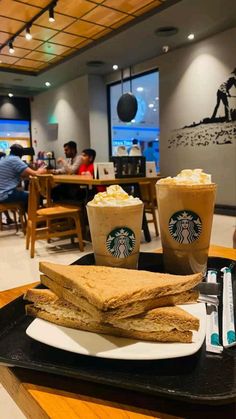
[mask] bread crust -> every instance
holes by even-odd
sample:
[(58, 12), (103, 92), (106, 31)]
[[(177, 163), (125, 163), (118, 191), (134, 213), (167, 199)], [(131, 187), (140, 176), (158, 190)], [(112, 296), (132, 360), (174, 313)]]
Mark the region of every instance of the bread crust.
[(84, 297), (87, 301), (100, 310), (105, 311), (123, 306), (125, 304), (137, 301), (149, 300), (153, 298), (175, 294), (179, 294), (196, 286), (202, 279), (202, 273), (183, 276), (149, 272), (145, 271), (97, 266), (70, 265), (70, 266), (55, 264), (48, 262), (40, 262), (39, 268), (41, 272), (61, 286), (67, 289), (72, 290), (76, 289), (77, 293), (80, 297)]
[(137, 301), (125, 304), (123, 306), (105, 311), (100, 310), (91, 304), (86, 298), (81, 296), (76, 293), (76, 289), (72, 290), (59, 285), (54, 281), (45, 275), (41, 275), (40, 278), (41, 282), (55, 293), (59, 297), (63, 298), (74, 305), (83, 309), (89, 313), (91, 313), (96, 320), (111, 323), (115, 320), (124, 318), (136, 315), (157, 307), (168, 306), (173, 306), (177, 304), (183, 304), (196, 302), (200, 293), (195, 290), (184, 291), (183, 293), (153, 298), (147, 300)]

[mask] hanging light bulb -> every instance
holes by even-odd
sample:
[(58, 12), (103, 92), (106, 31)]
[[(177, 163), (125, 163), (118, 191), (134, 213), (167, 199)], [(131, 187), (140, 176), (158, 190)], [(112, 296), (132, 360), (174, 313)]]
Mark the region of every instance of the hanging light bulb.
[(32, 38), (32, 36), (30, 32), (30, 27), (29, 25), (26, 29), (25, 37), (27, 40), (31, 40)]
[(15, 51), (13, 46), (13, 42), (11, 40), (9, 43), (9, 52), (10, 54), (14, 54)]
[(49, 12), (49, 22), (54, 22), (55, 21), (54, 14), (54, 6), (52, 7), (50, 7)]

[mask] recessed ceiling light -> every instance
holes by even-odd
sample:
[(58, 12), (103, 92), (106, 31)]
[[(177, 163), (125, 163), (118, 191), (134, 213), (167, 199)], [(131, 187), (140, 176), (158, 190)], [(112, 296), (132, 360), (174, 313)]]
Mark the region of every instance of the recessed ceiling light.
[(194, 38), (195, 37), (193, 33), (190, 33), (187, 38), (190, 40), (193, 40)]
[(46, 83), (45, 81), (45, 85), (48, 87), (52, 86), (51, 85), (51, 83), (47, 81)]
[(13, 93), (8, 93), (9, 98), (10, 97), (13, 97)]
[(171, 36), (175, 35), (178, 31), (178, 28), (173, 26), (168, 26), (164, 27), (161, 27), (156, 30), (155, 29), (155, 33), (157, 36), (164, 37)]
[(96, 68), (101, 67), (105, 64), (103, 61), (97, 60), (93, 60), (86, 62), (86, 64), (88, 67), (92, 67)]
[(144, 89), (142, 86), (139, 86), (139, 88), (138, 86), (136, 90), (139, 92), (142, 92)]
[(118, 70), (119, 66), (118, 68), (118, 65), (114, 64), (113, 66), (113, 70)]
[(154, 108), (154, 104), (151, 103), (147, 106), (150, 108)]

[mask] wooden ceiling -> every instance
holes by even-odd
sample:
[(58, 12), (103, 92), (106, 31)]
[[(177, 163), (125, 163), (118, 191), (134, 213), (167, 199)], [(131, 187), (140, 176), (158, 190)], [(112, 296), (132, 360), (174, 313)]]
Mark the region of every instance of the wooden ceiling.
[[(49, 13), (48, 8), (52, 2), (48, 0), (0, 0), (0, 69), (11, 69), (16, 71), (36, 74), (63, 60), (70, 55), (80, 51), (108, 34), (113, 34), (119, 28), (128, 23), (133, 21), (142, 15), (160, 6), (166, 0), (58, 0), (54, 9), (55, 22), (48, 22)], [(32, 40), (25, 40), (25, 26), (33, 21), (30, 31), (32, 35)], [(15, 53), (10, 54), (8, 43), (12, 39)]]

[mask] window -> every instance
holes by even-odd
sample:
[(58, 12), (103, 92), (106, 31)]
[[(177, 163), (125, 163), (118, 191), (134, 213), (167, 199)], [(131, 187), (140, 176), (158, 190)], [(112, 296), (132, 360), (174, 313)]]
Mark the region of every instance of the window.
[(10, 146), (14, 143), (18, 143), (25, 147), (30, 147), (30, 122), (22, 120), (10, 120), (0, 119), (0, 151), (8, 154), (10, 150)]
[[(136, 97), (138, 104), (138, 109), (134, 119), (131, 122), (127, 123), (120, 121), (117, 114), (117, 103), (122, 94), (122, 89), (121, 82), (109, 86), (110, 104), (110, 130), (111, 152), (113, 156), (117, 155), (117, 150), (119, 146), (125, 146), (128, 153), (134, 139), (138, 140), (138, 143), (144, 156), (145, 156), (147, 161), (155, 161), (157, 170), (159, 171), (159, 92), (159, 71), (154, 71), (136, 77), (132, 77), (132, 92)], [(129, 92), (131, 90), (130, 81), (123, 81), (123, 93)]]

